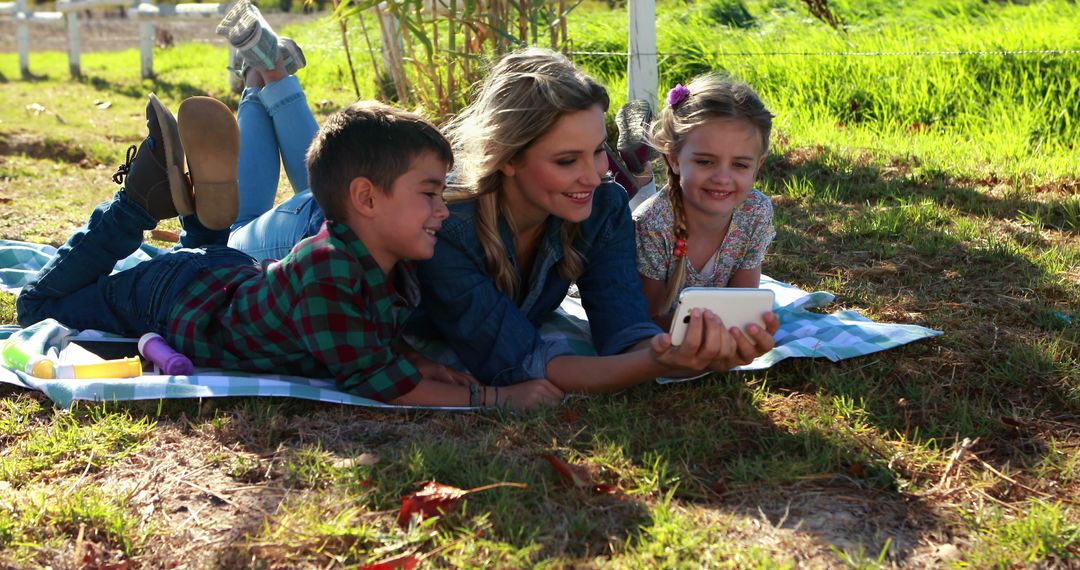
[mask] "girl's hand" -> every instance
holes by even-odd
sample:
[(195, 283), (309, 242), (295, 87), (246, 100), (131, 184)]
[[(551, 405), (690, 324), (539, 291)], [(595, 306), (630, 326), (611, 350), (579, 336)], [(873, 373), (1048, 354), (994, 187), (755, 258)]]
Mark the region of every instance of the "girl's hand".
[(683, 343), (677, 347), (671, 345), (670, 333), (662, 333), (653, 337), (650, 344), (654, 359), (663, 365), (692, 372), (700, 372), (710, 368), (714, 362), (729, 360), (735, 356), (737, 346), (736, 342), (719, 317), (710, 311), (696, 308), (690, 312), (690, 321)]
[(420, 373), (422, 378), (441, 382), (453, 385), (466, 386), (472, 384), (478, 384), (478, 380), (467, 372), (459, 371), (436, 362), (425, 357), (409, 357)]
[[(536, 379), (509, 386), (499, 387), (498, 392), (498, 401), (494, 403), (500, 406), (507, 405), (516, 410), (528, 410), (544, 405), (554, 405), (560, 403), (565, 393), (546, 379)], [(489, 392), (493, 389), (487, 388)]]
[(767, 328), (763, 329), (753, 324), (746, 327), (752, 341), (738, 328), (732, 328), (730, 332), (736, 344), (735, 354), (730, 359), (716, 359), (709, 367), (712, 371), (721, 372), (734, 367), (750, 364), (756, 358), (770, 351), (774, 346), (773, 334), (779, 329), (779, 319), (775, 313), (769, 312), (762, 317)]

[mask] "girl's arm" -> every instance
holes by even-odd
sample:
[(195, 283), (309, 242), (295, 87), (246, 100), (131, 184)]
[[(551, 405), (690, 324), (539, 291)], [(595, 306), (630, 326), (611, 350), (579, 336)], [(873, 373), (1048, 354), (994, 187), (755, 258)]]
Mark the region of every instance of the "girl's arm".
[(761, 269), (760, 264), (758, 267), (738, 269), (734, 271), (727, 284), (727, 287), (740, 288), (760, 288)]

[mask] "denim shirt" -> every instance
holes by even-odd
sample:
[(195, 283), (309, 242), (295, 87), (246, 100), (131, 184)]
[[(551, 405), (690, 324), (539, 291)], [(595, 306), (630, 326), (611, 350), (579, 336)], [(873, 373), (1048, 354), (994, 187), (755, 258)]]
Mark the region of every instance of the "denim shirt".
[[(475, 201), (450, 204), (450, 216), (443, 224), (433, 259), (418, 263), (422, 302), (410, 322), (410, 333), (443, 338), (452, 347), (471, 372), (485, 384), (506, 385), (547, 376), (547, 362), (556, 357), (573, 353), (563, 341), (541, 339), (537, 328), (562, 303), (571, 282), (559, 274), (557, 265), (563, 256), (560, 232), (563, 220), (551, 217), (538, 248), (532, 272), (519, 303), (498, 291), (488, 270), (475, 225)], [(589, 320), (593, 344), (599, 356), (618, 354), (661, 331), (649, 318), (636, 265), (634, 230), (626, 193), (617, 183), (607, 180), (594, 192), (592, 214), (580, 225), (580, 234), (574, 245), (583, 257), (585, 270), (576, 282)], [(500, 234), (513, 267), (518, 268), (511, 231), (504, 220), (500, 220)]]

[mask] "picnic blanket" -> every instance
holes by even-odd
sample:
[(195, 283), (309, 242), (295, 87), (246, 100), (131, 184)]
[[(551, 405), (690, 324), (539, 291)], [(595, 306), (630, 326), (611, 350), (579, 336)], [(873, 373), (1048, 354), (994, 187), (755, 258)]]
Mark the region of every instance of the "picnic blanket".
[[(101, 401), (236, 396), (263, 396), (290, 397), (361, 406), (402, 409), (409, 407), (386, 404), (339, 391), (332, 380), (198, 368), (191, 376), (171, 376), (150, 374), (128, 379), (39, 379), (17, 371), (0, 368), (0, 381), (42, 392), (59, 405), (65, 407), (77, 400)], [(809, 311), (834, 301), (834, 295), (826, 292), (809, 293), (789, 284), (763, 276), (761, 286), (776, 292), (775, 308), (782, 325), (775, 336), (776, 347), (750, 364), (736, 370), (761, 370), (789, 357), (823, 357), (833, 361), (865, 355), (943, 333), (916, 325), (877, 323), (854, 311), (842, 311), (826, 314)], [(16, 293), (55, 253), (56, 249), (46, 245), (0, 240), (0, 290)], [(578, 299), (568, 295), (560, 308), (539, 328), (542, 338), (566, 343), (577, 354), (593, 354), (586, 315)], [(59, 358), (71, 340), (104, 335), (97, 331), (74, 331), (51, 320), (24, 329), (12, 326), (0, 327), (0, 340), (16, 334), (24, 341), (36, 343), (40, 354), (50, 353)], [(416, 348), (430, 357), (446, 364), (460, 366), (460, 361), (445, 343), (417, 338), (409, 338)], [(158, 251), (149, 245), (117, 263), (116, 270), (122, 270), (153, 257)], [(689, 379), (658, 379), (663, 383)], [(69, 358), (84, 358), (80, 353)]]

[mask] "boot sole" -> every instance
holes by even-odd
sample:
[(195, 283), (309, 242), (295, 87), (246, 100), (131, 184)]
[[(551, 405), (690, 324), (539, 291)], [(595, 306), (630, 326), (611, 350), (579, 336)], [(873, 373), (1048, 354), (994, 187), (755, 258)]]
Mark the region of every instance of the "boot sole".
[(195, 212), (200, 222), (207, 228), (213, 230), (228, 229), (235, 221), (239, 211), (238, 170), (240, 135), (236, 121), (230, 109), (218, 100), (207, 97), (192, 97), (182, 103), (178, 111), (179, 135), (186, 152), (188, 168), (193, 188)]
[(177, 121), (173, 115), (161, 102), (154, 93), (150, 93), (148, 97), (162, 134), (166, 164), (166, 172), (173, 204), (178, 214), (182, 216), (194, 213), (188, 181), (184, 174), (184, 150), (182, 141), (178, 131)]

